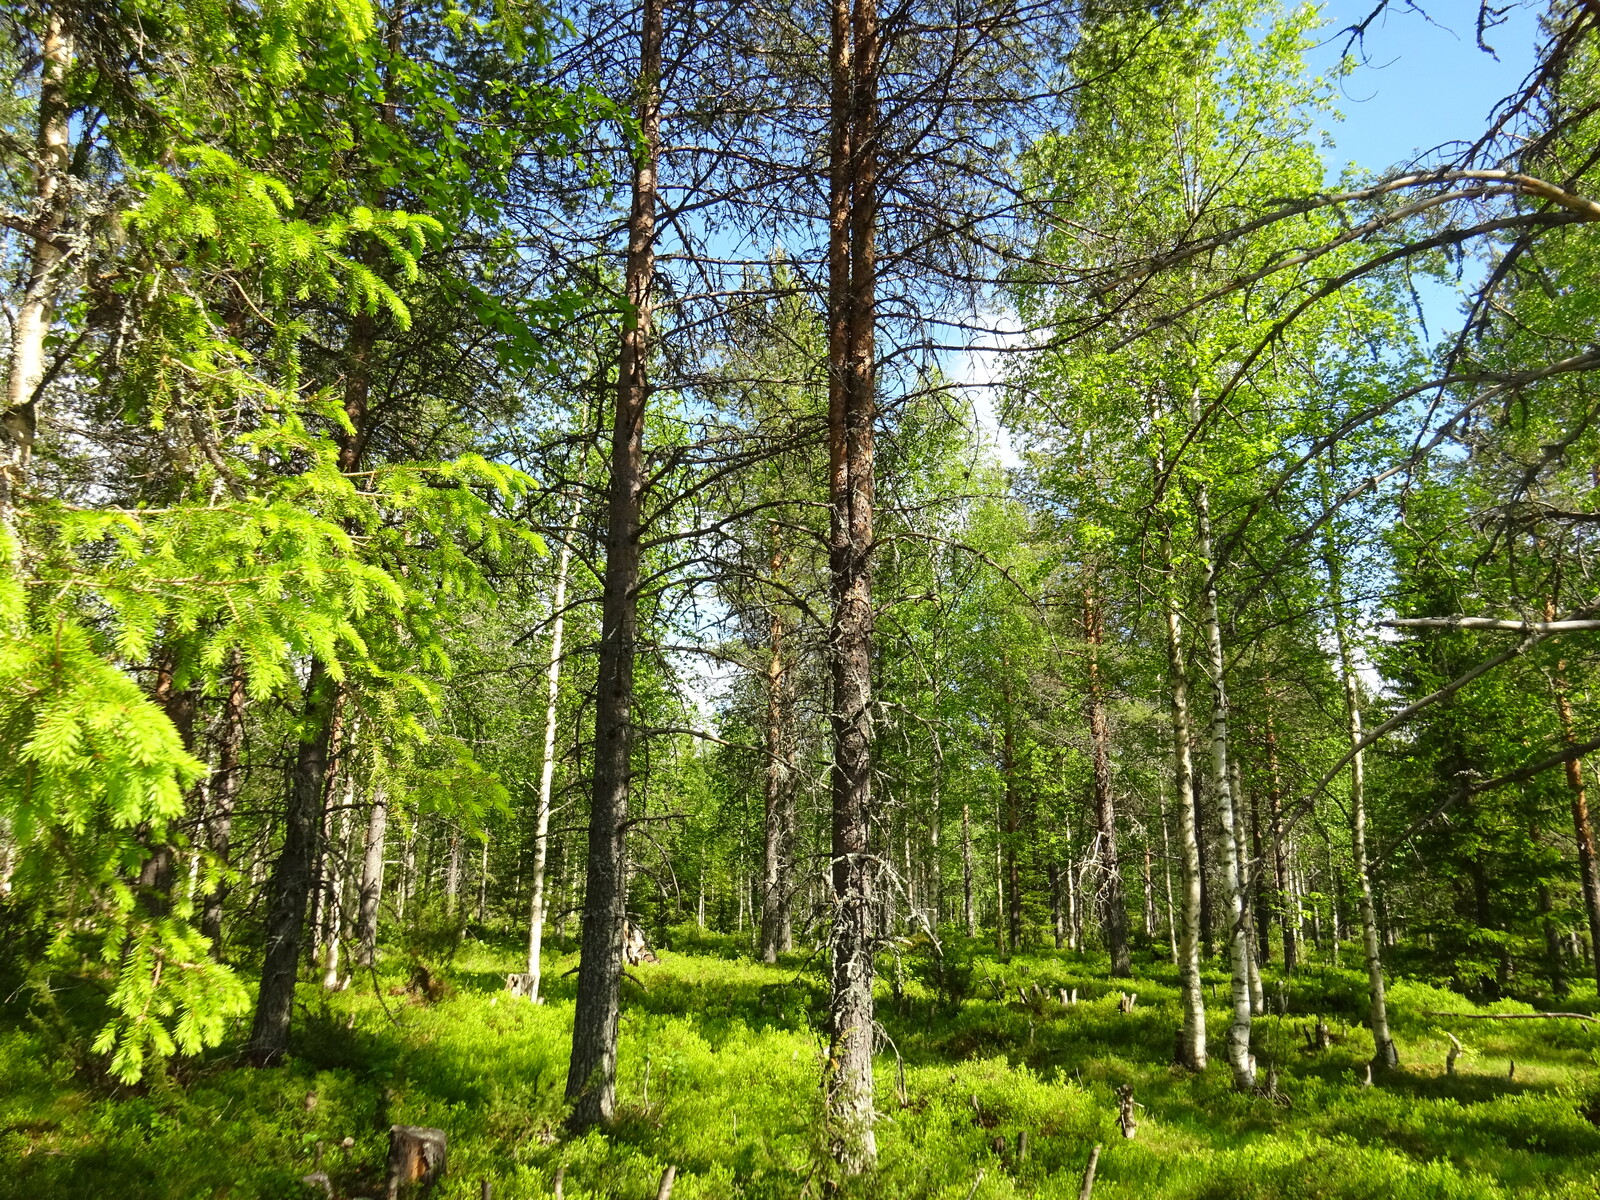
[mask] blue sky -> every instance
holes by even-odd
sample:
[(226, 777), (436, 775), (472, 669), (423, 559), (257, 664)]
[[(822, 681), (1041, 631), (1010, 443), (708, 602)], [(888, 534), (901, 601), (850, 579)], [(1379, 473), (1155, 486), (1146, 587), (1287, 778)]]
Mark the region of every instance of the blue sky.
[[(1338, 105), (1345, 119), (1330, 130), (1338, 149), (1330, 157), (1330, 173), (1336, 176), (1349, 161), (1374, 170), (1412, 160), (1419, 152), (1480, 134), (1495, 103), (1515, 90), (1531, 69), (1541, 4), (1512, 4), (1503, 24), (1488, 32), (1485, 40), (1498, 52), (1495, 58), (1476, 46), (1477, 0), (1419, 0), (1415, 7), (1402, 0), (1392, 0), (1390, 10), (1373, 23), (1365, 40), (1365, 62), (1343, 81)], [(1362, 19), (1376, 6), (1377, 0), (1329, 0), (1323, 6), (1329, 40), (1311, 54), (1311, 65), (1319, 72), (1335, 64), (1349, 37), (1335, 32)]]

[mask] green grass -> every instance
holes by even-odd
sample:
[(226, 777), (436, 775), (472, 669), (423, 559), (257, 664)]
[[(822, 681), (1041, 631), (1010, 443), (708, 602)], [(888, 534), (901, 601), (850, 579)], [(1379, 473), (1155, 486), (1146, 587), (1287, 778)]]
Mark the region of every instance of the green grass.
[[(304, 986), (293, 1058), (279, 1070), (255, 1071), (222, 1054), (133, 1091), (84, 1082), (40, 1031), (19, 1020), (0, 1029), (0, 1198), (292, 1197), (312, 1194), (299, 1181), (319, 1160), (341, 1196), (377, 1196), (390, 1123), (436, 1125), (449, 1133), (450, 1173), (437, 1197), (478, 1197), (485, 1178), (498, 1199), (548, 1196), (556, 1167), (566, 1166), (566, 1197), (651, 1198), (664, 1165), (679, 1167), (675, 1198), (820, 1196), (828, 1179), (819, 1076), (826, 1043), (819, 1029), (824, 993), (816, 962), (799, 955), (774, 968), (749, 961), (730, 941), (678, 932), (660, 964), (633, 969), (625, 986), (617, 1123), (605, 1133), (569, 1139), (560, 1134), (573, 985), (570, 954), (550, 964), (550, 1003), (536, 1008), (501, 994), (502, 973), (516, 967), (516, 949), (471, 944), (455, 963), (450, 996), (429, 1006), (404, 993), (398, 967), (336, 996)], [(1257, 1020), (1257, 1059), (1279, 1070), (1280, 1097), (1235, 1094), (1220, 1060), (1201, 1078), (1170, 1067), (1178, 997), (1171, 965), (1144, 957), (1134, 983), (1107, 981), (1104, 958), (1041, 952), (1002, 962), (976, 955), (960, 1008), (935, 996), (926, 958), (907, 958), (902, 999), (892, 997), (893, 960), (885, 960), (878, 1004), (889, 1043), (878, 1061), (880, 1170), (845, 1187), (846, 1195), (985, 1200), (1016, 1196), (1076, 1198), (1091, 1146), (1102, 1143), (1097, 1200), (1580, 1197), (1600, 1195), (1600, 1030), (1568, 1021), (1489, 1022), (1423, 1016), (1423, 1011), (1482, 1012), (1449, 991), (1398, 979), (1390, 997), (1404, 1070), (1367, 1089), (1360, 1082), (1373, 1042), (1359, 1022), (1365, 994), (1358, 974), (1313, 965), (1288, 982), (1289, 1014)], [(1115, 1127), (1115, 1088), (1126, 1083), (1142, 1106), (1137, 1138), (1125, 1142)], [(1319, 1013), (1328, 1018), (1334, 1044), (1316, 1053), (1303, 1040)], [(1213, 1054), (1221, 1048), (1226, 987), (1215, 971), (1219, 999), (1210, 1012)], [(1449, 1029), (1468, 1047), (1454, 1078), (1443, 1073)], [(1023, 1005), (1016, 984), (1043, 984), (1050, 999)], [(1118, 990), (1140, 993), (1133, 1013), (1117, 1012)], [(1080, 991), (1075, 1007), (1053, 999), (1060, 987)], [(1592, 991), (1566, 1006), (1593, 1009)]]

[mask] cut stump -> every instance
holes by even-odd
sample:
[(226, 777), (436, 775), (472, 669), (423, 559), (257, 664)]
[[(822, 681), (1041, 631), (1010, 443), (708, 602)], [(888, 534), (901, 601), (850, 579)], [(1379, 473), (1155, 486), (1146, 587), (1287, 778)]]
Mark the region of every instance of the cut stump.
[(446, 1134), (442, 1130), (425, 1127), (396, 1125), (391, 1127), (388, 1166), (387, 1200), (399, 1200), (403, 1197), (426, 1196), (444, 1173), (446, 1165)]

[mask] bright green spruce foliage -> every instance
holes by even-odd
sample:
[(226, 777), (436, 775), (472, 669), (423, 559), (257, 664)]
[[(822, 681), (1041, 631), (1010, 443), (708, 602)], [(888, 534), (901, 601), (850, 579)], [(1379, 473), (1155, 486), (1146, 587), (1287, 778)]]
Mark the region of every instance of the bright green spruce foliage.
[[(159, 650), (178, 685), (215, 690), (236, 654), (256, 701), (297, 689), (296, 665), (314, 654), (336, 680), (360, 674), (375, 693), (400, 687), (432, 701), (429, 677), (449, 667), (436, 623), (456, 604), (488, 595), (467, 543), (493, 554), (511, 537), (540, 548), (531, 532), (510, 532), (491, 501), (523, 490), (523, 475), (470, 453), (449, 461), (390, 461), (358, 476), (340, 471), (338, 435), (350, 428), (331, 381), (306, 377), (299, 348), (327, 334), (333, 318), (382, 313), (403, 330), (424, 251), (442, 246), (478, 206), (447, 142), (412, 160), (434, 180), (427, 214), (368, 206), (364, 181), (344, 179), (339, 150), (378, 130), (396, 142), (379, 104), (409, 65), (388, 60), (372, 8), (359, 0), (338, 5), (267, 4), (259, 14), (224, 6), (143, 6), (107, 16), (143, 26), (142, 55), (100, 60), (89, 38), (68, 79), (72, 102), (104, 120), (99, 154), (113, 167), (91, 178), (82, 227), (100, 293), (74, 300), (64, 315), (83, 332), (74, 368), (101, 385), (102, 420), (149, 432), (168, 452), (153, 468), (160, 492), (134, 491), (111, 506), (66, 488), (24, 497), (16, 539), (0, 546), (0, 822), (9, 831), (11, 885), (54, 930), (34, 981), (48, 997), (53, 972), (101, 974), (107, 981), (103, 1021), (92, 1047), (120, 1080), (137, 1080), (151, 1059), (216, 1044), (227, 1020), (246, 1011), (246, 989), (192, 928), (194, 885), (155, 905), (138, 896), (133, 880), (207, 771), (185, 748), (171, 720), (129, 673)], [(340, 73), (341, 106), (332, 114), (312, 90), (323, 71)], [(504, 175), (509, 154), (503, 146), (477, 162)], [(419, 733), (414, 721), (390, 723), (397, 743)], [(53, 463), (71, 480), (72, 460)]]
[[(844, 1195), (951, 1200), (1077, 1196), (1091, 1146), (1103, 1147), (1094, 1195), (1102, 1200), (1481, 1200), (1590, 1196), (1600, 1175), (1600, 1131), (1594, 1126), (1598, 1033), (1574, 1022), (1490, 1022), (1423, 1014), (1527, 1011), (1508, 1001), (1482, 1010), (1443, 990), (1399, 980), (1390, 995), (1407, 1072), (1372, 1090), (1359, 1083), (1372, 1041), (1360, 1024), (1364, 979), (1314, 962), (1288, 983), (1288, 1015), (1257, 1018), (1258, 1056), (1279, 1071), (1279, 1098), (1235, 1094), (1220, 1071), (1196, 1078), (1169, 1066), (1178, 982), (1166, 962), (1138, 956), (1139, 1004), (1121, 1015), (1101, 957), (1042, 951), (996, 962), (979, 947), (952, 940), (945, 949), (967, 995), (959, 1004), (938, 998), (927, 945), (906, 948), (904, 1000), (894, 1001), (885, 964), (878, 1002), (888, 1041), (877, 1063), (881, 1171), (847, 1186)], [(485, 1178), (498, 1200), (548, 1198), (558, 1167), (570, 1200), (649, 1198), (667, 1164), (678, 1166), (675, 1198), (819, 1196), (829, 1175), (817, 1133), (825, 983), (816, 963), (798, 954), (771, 968), (750, 960), (746, 942), (684, 928), (672, 931), (662, 963), (633, 969), (625, 991), (618, 1123), (604, 1136), (558, 1139), (573, 993), (570, 952), (549, 962), (551, 1002), (539, 1008), (507, 998), (499, 974), (518, 965), (519, 946), (467, 945), (449, 976), (450, 996), (430, 1007), (409, 994), (389, 970), (344, 994), (313, 997), (297, 1057), (280, 1072), (235, 1071), (226, 1058), (200, 1063), (141, 1093), (94, 1097), (38, 1056), (35, 1036), (15, 1031), (0, 1037), (0, 1065), (11, 1082), (0, 1110), (0, 1152), (12, 1166), (0, 1180), (0, 1197), (114, 1194), (126, 1200), (222, 1195), (240, 1198), (305, 1196), (298, 1179), (320, 1163), (341, 1196), (378, 1194), (391, 1121), (438, 1126), (449, 1134), (450, 1169), (439, 1200), (477, 1198)], [(1139, 1129), (1126, 1141), (1115, 1124), (1116, 1087), (1133, 1086)], [(1467, 1047), (1453, 1079), (1443, 1073), (1450, 1031)], [(1306, 1049), (1318, 1012), (1333, 1036), (1326, 1052)], [(1061, 1005), (1057, 989), (1078, 989), (1077, 1005)]]

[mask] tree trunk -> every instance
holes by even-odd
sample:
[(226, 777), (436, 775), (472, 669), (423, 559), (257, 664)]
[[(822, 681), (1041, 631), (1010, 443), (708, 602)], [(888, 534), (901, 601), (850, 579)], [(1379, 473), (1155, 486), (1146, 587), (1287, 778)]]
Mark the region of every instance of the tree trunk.
[(1061, 872), (1059, 864), (1052, 860), (1047, 869), (1050, 892), (1050, 899), (1054, 947), (1059, 950), (1064, 948), (1066, 943), (1066, 928), (1062, 902), (1062, 891)]
[[(1564, 765), (1580, 869), (1582, 899), (1593, 945), (1600, 951), (1600, 872), (1597, 868), (1595, 838), (1588, 810), (1582, 759), (1573, 759)], [(1567, 690), (1565, 660), (1557, 660), (1553, 674), (1554, 696), (1563, 739), (1570, 746), (1576, 742), (1573, 713)], [(1547, 599), (1545, 603), (1546, 621), (1555, 620), (1554, 600)], [(1600, 988), (1600, 952), (1593, 956), (1597, 984)]]
[(1020, 801), (1016, 781), (1014, 709), (1009, 676), (1009, 662), (1004, 652), (1001, 661), (1003, 748), (1002, 770), (1004, 813), (1004, 848), (1006, 887), (1005, 921), (1010, 948), (1014, 952), (1019, 949), (1022, 935), (1022, 909), (1018, 852), (1021, 824)]
[(1294, 972), (1298, 958), (1298, 904), (1291, 904), (1283, 826), (1282, 791), (1275, 726), (1271, 713), (1272, 697), (1269, 683), (1268, 694), (1268, 713), (1265, 736), (1268, 769), (1270, 830), (1272, 846), (1274, 891), (1273, 904), (1281, 931), (1283, 968), (1286, 975)]
[(343, 930), (345, 894), (347, 890), (356, 788), (353, 770), (347, 767), (343, 799), (338, 818), (338, 833), (331, 843), (332, 851), (327, 857), (326, 885), (327, 890), (323, 961), (324, 968), (323, 987), (336, 990), (340, 984), (340, 943)]
[(64, 185), (70, 166), (70, 106), (63, 86), (75, 50), (60, 15), (49, 5), (42, 37), (36, 156), (33, 166), (32, 197), (26, 287), (12, 320), (11, 350), (4, 405), (0, 415), (0, 562), (9, 565), (20, 555), (15, 519), (17, 492), (25, 486), (35, 436), (37, 395), (45, 376), (45, 344), (53, 317), (55, 302), (63, 283), (65, 251), (58, 239), (64, 226), (69, 191)]
[[(785, 629), (781, 611), (775, 600), (771, 611), (769, 652), (766, 673), (766, 768), (764, 778), (764, 831), (762, 888), (761, 954), (766, 963), (776, 963), (778, 954), (792, 949), (792, 924), (790, 915), (788, 865), (792, 850), (786, 839), (789, 802), (790, 771), (786, 755), (787, 706), (786, 702)], [(783, 569), (782, 551), (774, 550), (768, 567), (774, 577)]]
[(369, 967), (375, 964), (380, 904), (384, 877), (388, 806), (384, 783), (380, 781), (374, 786), (365, 839), (357, 921), (358, 965)]
[(1196, 490), (1197, 555), (1204, 575), (1202, 611), (1207, 659), (1212, 689), (1211, 778), (1221, 829), (1222, 871), (1228, 906), (1228, 939), (1230, 948), (1232, 1017), (1228, 1038), (1228, 1059), (1236, 1088), (1245, 1089), (1255, 1086), (1255, 1069), (1250, 1047), (1252, 1014), (1247, 904), (1241, 876), (1234, 803), (1229, 765), (1229, 709), (1225, 675), (1226, 665), (1222, 644), (1217, 579), (1221, 567), (1213, 559), (1207, 492), (1203, 485)]
[(594, 740), (594, 762), (581, 954), (566, 1098), (574, 1104), (570, 1122), (577, 1130), (608, 1122), (613, 1116), (626, 900), (625, 843), (631, 760), (634, 662), (638, 638), (639, 543), (644, 479), (642, 441), (647, 399), (655, 247), (663, 21), (662, 0), (643, 0), (638, 98), (639, 142), (634, 159), (624, 284), (630, 312), (622, 334), (613, 430)]
[[(976, 937), (976, 915), (974, 905), (973, 847), (970, 814), (970, 804), (962, 803), (962, 855), (963, 877), (963, 920), (967, 938)], [(1600, 940), (1595, 944), (1600, 947)]]
[(1005, 876), (1003, 842), (1003, 816), (997, 803), (995, 817), (994, 874), (995, 896), (994, 918), (997, 953), (1003, 957), (1008, 953), (1007, 939), (1006, 904), (1007, 893)]
[(1254, 876), (1247, 847), (1244, 813), (1244, 790), (1237, 756), (1230, 755), (1229, 764), (1231, 791), (1235, 801), (1235, 846), (1240, 878), (1241, 906), (1252, 1014), (1259, 1015), (1265, 1012), (1264, 994), (1256, 951), (1257, 940), (1252, 899), (1254, 892)]
[(873, 544), (876, 291), (878, 29), (876, 0), (835, 0), (831, 3), (828, 296), (830, 570), (833, 610), (828, 649), (832, 678), (832, 872), (834, 911), (831, 952), (830, 1049), (824, 1079), (832, 1156), (847, 1176), (864, 1172), (876, 1163), (872, 1077), (874, 944), (871, 927), (876, 874), (869, 853), (872, 728), (870, 553)]
[(1069, 948), (1075, 952), (1081, 951), (1083, 946), (1082, 933), (1082, 914), (1080, 900), (1080, 881), (1077, 865), (1070, 813), (1063, 813), (1062, 823), (1067, 852), (1065, 876), (1068, 940)]
[(1127, 916), (1118, 853), (1110, 761), (1110, 735), (1099, 663), (1099, 650), (1104, 638), (1103, 618), (1092, 580), (1082, 589), (1083, 614), (1089, 680), (1090, 734), (1092, 750), (1094, 808), (1102, 883), (1100, 890), (1102, 926), (1111, 961), (1111, 976), (1121, 978), (1132, 976)]
[(1182, 1063), (1193, 1071), (1203, 1071), (1208, 1066), (1206, 1016), (1200, 969), (1202, 909), (1201, 868), (1193, 766), (1191, 755), (1191, 732), (1186, 669), (1171, 531), (1163, 527), (1161, 540), (1165, 576), (1165, 613), (1171, 722), (1174, 754), (1175, 803), (1178, 815), (1182, 873), (1182, 919), (1177, 951), (1181, 982), (1182, 1027), (1180, 1043)]
[(1266, 860), (1259, 786), (1249, 789), (1249, 814), (1251, 857), (1250, 885), (1253, 943), (1256, 964), (1260, 965), (1271, 964), (1272, 889), (1265, 885)]
[(461, 878), (461, 831), (453, 822), (448, 830), (445, 878), (445, 908), (448, 915), (454, 916), (458, 909)]
[(337, 692), (320, 658), (312, 660), (305, 691), (304, 712), (285, 822), (284, 844), (267, 889), (266, 935), (258, 998), (248, 1052), (257, 1065), (271, 1065), (287, 1051), (295, 988), (308, 903), (313, 881), (313, 859), (324, 806), (323, 785)]
[(582, 493), (576, 488), (572, 497), (558, 558), (554, 592), (551, 600), (550, 641), (546, 678), (546, 702), (538, 799), (535, 819), (527, 967), (530, 1001), (535, 1004), (540, 1003), (543, 934), (546, 920), (546, 878), (548, 866), (549, 827), (552, 805), (565, 608), (572, 544), (576, 534)]
[[(246, 690), (242, 654), (236, 649), (233, 653), (229, 689), (225, 702), (217, 764), (211, 780), (211, 803), (205, 830), (207, 849), (217, 867), (227, 867), (229, 857), (233, 815), (242, 781), (240, 757), (243, 743)], [(210, 940), (212, 957), (221, 959), (223, 906), (226, 896), (226, 884), (219, 878), (202, 901), (201, 933)]]
[(1179, 965), (1179, 947), (1171, 871), (1171, 852), (1167, 806), (1164, 788), (1158, 790), (1158, 798), (1163, 850), (1163, 875), (1166, 905), (1166, 921), (1171, 959), (1175, 967)]
[[(1385, 984), (1381, 961), (1379, 932), (1366, 849), (1366, 813), (1364, 783), (1364, 751), (1356, 749), (1350, 765), (1350, 805), (1353, 863), (1359, 890), (1359, 904), (1369, 987), (1369, 1019), (1375, 1043), (1374, 1068), (1380, 1070), (1398, 1066), (1398, 1055), (1388, 1027)], [(1341, 565), (1330, 534), (1326, 561), (1329, 577), (1340, 671), (1347, 709), (1348, 740), (1352, 748), (1359, 747), (1363, 734), (1359, 689), (1346, 627)]]

